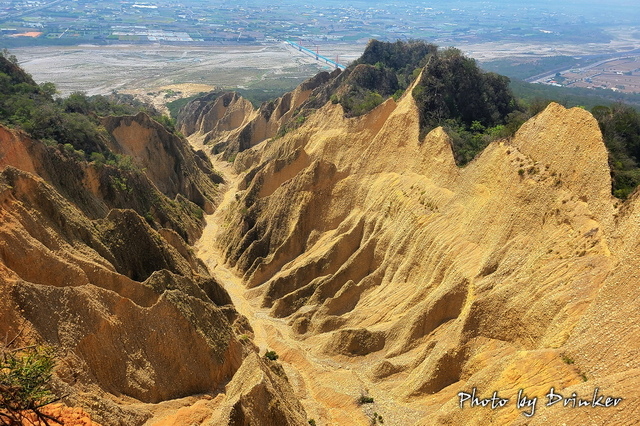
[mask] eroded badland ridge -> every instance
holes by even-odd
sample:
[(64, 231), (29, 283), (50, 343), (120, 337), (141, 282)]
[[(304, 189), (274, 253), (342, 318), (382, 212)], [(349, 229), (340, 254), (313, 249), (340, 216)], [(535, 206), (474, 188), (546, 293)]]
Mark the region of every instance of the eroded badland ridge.
[[(145, 115), (103, 119), (106, 149), (133, 158), (135, 170), (94, 163), (5, 127), (0, 127), (0, 156), (2, 188), (0, 335), (18, 336), (22, 344), (52, 344), (60, 355), (54, 378), (55, 388), (70, 405), (81, 406), (102, 424), (174, 424), (303, 425), (313, 418), (317, 424), (370, 424), (381, 415), (385, 424), (632, 424), (639, 418), (638, 318), (639, 202), (637, 194), (624, 202), (612, 197), (607, 152), (596, 120), (585, 110), (552, 104), (520, 127), (513, 137), (493, 141), (468, 165), (459, 168), (450, 138), (439, 126), (425, 133), (424, 97), (417, 86), (430, 84), (428, 73), (436, 60), (426, 63), (401, 95), (403, 71), (392, 75), (386, 67), (360, 64), (343, 72), (321, 74), (284, 97), (257, 110), (236, 94), (211, 94), (184, 107), (179, 125), (198, 151)], [(625, 398), (614, 406), (572, 408), (561, 403), (545, 407), (551, 387), (567, 398), (573, 393), (590, 401), (597, 387), (600, 395)], [(474, 389), (485, 399), (495, 391), (510, 401), (502, 408), (460, 406), (459, 393)], [(519, 390), (539, 400), (532, 418), (522, 415), (532, 409), (516, 405)], [(374, 86), (386, 95), (398, 94), (379, 104), (369, 91)], [(352, 99), (371, 103), (369, 111), (358, 111)], [(276, 349), (277, 363), (263, 358), (265, 349)], [(464, 96), (448, 102), (464, 113)], [(357, 404), (362, 395), (373, 398), (373, 404)], [(218, 154), (212, 165), (207, 154)]]

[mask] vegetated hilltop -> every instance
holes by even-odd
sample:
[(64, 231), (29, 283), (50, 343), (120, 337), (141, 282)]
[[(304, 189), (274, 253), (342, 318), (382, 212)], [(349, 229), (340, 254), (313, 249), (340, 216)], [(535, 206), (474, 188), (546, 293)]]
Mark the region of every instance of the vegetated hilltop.
[(442, 124), (453, 137), (456, 160), (459, 164), (465, 164), (491, 140), (505, 135), (523, 122), (521, 110), (508, 87), (508, 78), (492, 73), (483, 73), (471, 59), (465, 57), (456, 49), (438, 50), (437, 46), (419, 41), (388, 43), (372, 40), (361, 57), (343, 72), (321, 73), (304, 83), (295, 90), (274, 101), (265, 103), (255, 112), (250, 103), (234, 93), (214, 92), (195, 100), (183, 108), (178, 116), (179, 128), (183, 133), (196, 136), (205, 143), (213, 145), (213, 153), (223, 152), (227, 159), (267, 138), (282, 135), (303, 123), (310, 114), (330, 101), (343, 107), (345, 117), (356, 117), (371, 111), (391, 95), (397, 100), (417, 78), (420, 82), (412, 89), (419, 108), (423, 134)]
[[(64, 100), (53, 100), (54, 86), (38, 85), (10, 59), (0, 56), (0, 272), (0, 347), (3, 353), (28, 354), (32, 345), (55, 349), (55, 366), (50, 390), (70, 406), (80, 406), (103, 425), (139, 425), (154, 417), (161, 402), (207, 392), (221, 397), (204, 404), (207, 418), (216, 425), (260, 418), (292, 424), (304, 422), (306, 415), (295, 398), (287, 395), (288, 384), (282, 369), (259, 358), (250, 338), (251, 327), (232, 305), (230, 297), (189, 247), (199, 237), (205, 224), (204, 212), (215, 210), (223, 180), (202, 152), (194, 152), (185, 140), (141, 111), (134, 115), (111, 116), (119, 112), (136, 112), (126, 105), (117, 105), (104, 98), (76, 94)], [(30, 392), (28, 383), (16, 390), (7, 382), (3, 363), (1, 389), (13, 389), (19, 396)], [(0, 422), (7, 420), (6, 404), (0, 407)], [(16, 403), (3, 395), (2, 404)], [(226, 394), (220, 389), (229, 384)]]
[[(542, 111), (552, 101), (546, 97), (529, 96), (526, 100), (514, 98), (508, 78), (491, 72), (482, 72), (475, 62), (454, 48), (441, 50), (434, 45), (419, 41), (387, 43), (372, 40), (361, 57), (343, 72), (321, 73), (305, 82), (295, 90), (273, 101), (263, 103), (256, 111), (247, 100), (234, 92), (214, 91), (187, 104), (178, 115), (178, 126), (180, 130), (201, 142), (212, 146), (212, 154), (222, 153), (226, 160), (234, 159), (237, 154), (268, 138), (279, 137), (300, 126), (310, 114), (330, 101), (343, 107), (345, 117), (356, 117), (371, 111), (389, 97), (397, 101), (410, 86), (420, 117), (421, 137), (440, 125), (450, 138), (456, 164), (462, 166), (468, 163), (492, 141), (512, 136), (525, 121)], [(640, 168), (637, 162), (636, 141), (640, 125), (640, 112), (619, 102), (607, 106), (597, 105), (592, 110), (603, 132), (613, 179), (612, 194), (621, 199), (627, 198), (640, 183)]]
[[(391, 97), (355, 116), (348, 99), (351, 93), (366, 102), (375, 89), (362, 82), (381, 81), (388, 95), (401, 80), (377, 54), (374, 60), (381, 65), (358, 63), (341, 73), (323, 74), (324, 83), (311, 90), (296, 89), (286, 110), (289, 120), (276, 131), (252, 140), (251, 124), (270, 120), (254, 111), (234, 116), (239, 126), (218, 131), (242, 100), (222, 101), (219, 95), (195, 105), (203, 110), (217, 105), (217, 120), (195, 128), (197, 137), (209, 137), (216, 150), (230, 149), (236, 170), (244, 174), (221, 242), (228, 263), (242, 273), (250, 292), (275, 317), (285, 319), (296, 336), (318, 358), (331, 358), (356, 370), (368, 385), (371, 395), (398, 409), (410, 407), (416, 413), (409, 424), (544, 424), (577, 423), (620, 424), (640, 417), (637, 390), (639, 379), (637, 324), (640, 249), (637, 244), (639, 200), (636, 191), (625, 202), (613, 197), (609, 157), (597, 119), (582, 108), (566, 109), (555, 102), (519, 127), (523, 116), (501, 77), (479, 73), (454, 51), (435, 52), (426, 48), (427, 58), (397, 100)], [(547, 407), (545, 396), (552, 389), (567, 397), (574, 393), (592, 402), (594, 394), (624, 398), (617, 406), (574, 409), (560, 403)], [(490, 136), (477, 138), (488, 145), (464, 167), (458, 166), (455, 138), (460, 136), (460, 130)], [(495, 392), (511, 401), (504, 408), (460, 407), (459, 393), (474, 389), (485, 399)], [(538, 399), (535, 415), (529, 418), (515, 405), (518, 389)], [(445, 124), (453, 119), (459, 134), (448, 135), (438, 124)], [(283, 104), (282, 99), (261, 107), (261, 112)], [(469, 88), (467, 98), (455, 91), (461, 87)], [(235, 143), (242, 132), (250, 144)]]

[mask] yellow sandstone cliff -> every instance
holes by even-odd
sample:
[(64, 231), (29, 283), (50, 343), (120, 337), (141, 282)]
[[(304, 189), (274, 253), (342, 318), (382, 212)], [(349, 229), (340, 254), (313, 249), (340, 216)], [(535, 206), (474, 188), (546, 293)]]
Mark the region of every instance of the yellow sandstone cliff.
[[(255, 355), (256, 349), (250, 341), (239, 337), (252, 331), (245, 318), (236, 311), (227, 292), (212, 276), (189, 244), (199, 237), (204, 226), (203, 209), (212, 211), (219, 195), (217, 186), (221, 181), (207, 158), (194, 153), (185, 141), (173, 135), (144, 115), (106, 119), (115, 152), (132, 156), (137, 169), (84, 161), (79, 154), (33, 140), (23, 133), (0, 126), (0, 324), (1, 346), (11, 345), (8, 350), (35, 345), (53, 346), (56, 354), (56, 369), (51, 385), (58, 396), (64, 396), (64, 404), (82, 409), (52, 408), (45, 411), (71, 424), (88, 416), (103, 425), (138, 425), (166, 417), (166, 412), (194, 404), (192, 400), (212, 400), (205, 417), (230, 423), (229, 408), (251, 420), (256, 416), (252, 407), (272, 398), (283, 400), (268, 413), (291, 424), (306, 417), (298, 402), (284, 399), (288, 385), (285, 375)], [(250, 381), (245, 378), (257, 368), (266, 372)], [(239, 382), (244, 384), (225, 392), (225, 386)]]
[[(228, 263), (243, 276), (248, 296), (275, 317), (286, 320), (292, 337), (315, 359), (338, 363), (342, 369), (352, 370), (377, 403), (376, 409), (389, 424), (630, 424), (640, 417), (638, 405), (638, 277), (637, 270), (638, 196), (623, 202), (612, 197), (607, 155), (596, 120), (585, 110), (554, 104), (522, 126), (513, 139), (494, 142), (465, 168), (456, 167), (447, 135), (439, 127), (420, 140), (417, 108), (409, 93), (396, 103), (390, 99), (365, 116), (345, 119), (341, 106), (327, 103), (294, 132), (261, 143), (237, 155), (234, 165), (241, 178), (220, 243)], [(594, 394), (625, 398), (612, 407), (571, 408), (562, 402), (545, 407), (551, 387), (560, 394), (592, 401)], [(490, 398), (495, 390), (510, 402), (503, 408), (460, 406), (460, 392), (471, 393), (474, 387), (481, 398)], [(519, 389), (538, 400), (533, 418), (522, 415), (531, 409), (515, 406)], [(307, 401), (307, 412), (322, 412), (322, 402)], [(328, 384), (320, 379), (300, 385), (307, 390)], [(329, 403), (327, 424), (337, 424)], [(291, 355), (289, 361), (294, 368), (306, 365)], [(365, 424), (369, 420), (361, 417), (353, 422)]]
[(294, 90), (273, 101), (265, 103), (255, 111), (250, 102), (235, 93), (226, 93), (212, 92), (189, 103), (181, 110), (178, 119), (180, 129), (184, 134), (189, 135), (192, 143), (212, 145), (213, 154), (222, 153), (225, 159), (233, 158), (237, 153), (245, 150), (268, 138), (275, 136), (290, 120), (304, 102), (308, 101), (312, 91), (328, 81), (339, 73), (331, 73), (323, 72), (311, 78), (303, 83)]

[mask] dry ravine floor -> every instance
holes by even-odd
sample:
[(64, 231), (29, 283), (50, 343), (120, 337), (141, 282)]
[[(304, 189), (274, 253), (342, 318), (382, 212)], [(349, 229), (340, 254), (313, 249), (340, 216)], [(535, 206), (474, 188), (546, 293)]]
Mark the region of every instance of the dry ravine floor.
[[(212, 160), (216, 169), (223, 174), (227, 183), (223, 199), (215, 212), (207, 217), (207, 223), (202, 236), (196, 246), (197, 254), (206, 264), (214, 277), (222, 284), (229, 293), (237, 310), (249, 319), (255, 335), (254, 342), (260, 349), (261, 356), (268, 350), (274, 350), (279, 356), (278, 362), (282, 364), (295, 391), (307, 412), (309, 419), (314, 419), (318, 425), (331, 424), (369, 425), (374, 412), (385, 418), (385, 424), (411, 424), (414, 419), (425, 414), (390, 398), (381, 390), (375, 390), (370, 380), (360, 372), (369, 366), (345, 361), (337, 361), (333, 359), (316, 355), (311, 343), (294, 338), (285, 320), (269, 316), (267, 308), (261, 308), (259, 297), (251, 298), (251, 292), (246, 289), (240, 275), (225, 264), (217, 238), (223, 226), (229, 226), (225, 219), (235, 197), (240, 176), (235, 174), (230, 163), (213, 157)], [(363, 393), (374, 397), (374, 404), (358, 404), (358, 399)]]

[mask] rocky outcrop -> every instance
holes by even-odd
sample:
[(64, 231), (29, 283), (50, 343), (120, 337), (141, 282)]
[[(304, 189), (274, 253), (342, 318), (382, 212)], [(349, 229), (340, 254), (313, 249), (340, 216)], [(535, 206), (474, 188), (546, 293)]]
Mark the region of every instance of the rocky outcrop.
[[(135, 117), (104, 120), (114, 137), (114, 151), (132, 156), (137, 169), (121, 168), (116, 165), (90, 163), (58, 147), (50, 147), (19, 132), (0, 127), (0, 295), (0, 334), (15, 347), (42, 345), (55, 347), (57, 362), (52, 386), (68, 405), (81, 407), (102, 425), (140, 425), (155, 415), (158, 403), (203, 394), (218, 394), (240, 369), (249, 370), (265, 361), (245, 358), (256, 351), (249, 341), (238, 338), (251, 330), (246, 319), (237, 313), (226, 290), (214, 279), (186, 242), (197, 238), (204, 224), (201, 207), (211, 209), (216, 198), (218, 179), (207, 160), (192, 152), (184, 142), (141, 114)], [(287, 387), (285, 375), (267, 371), (266, 388), (258, 392), (261, 398), (283, 398)], [(269, 414), (292, 425), (305, 416), (302, 408), (284, 399)], [(254, 398), (237, 391), (238, 410)], [(257, 418), (250, 407), (245, 409), (247, 418)], [(257, 379), (252, 385), (259, 389), (263, 382)]]
[[(109, 394), (151, 403), (213, 390), (230, 379), (242, 363), (242, 348), (231, 328), (238, 316), (231, 306), (229, 297), (189, 250), (178, 251), (133, 210), (112, 209), (104, 218), (92, 219), (79, 207), (36, 174), (40, 169), (45, 176), (49, 171), (42, 161), (48, 151), (42, 144), (3, 128), (0, 216), (3, 224), (0, 230), (1, 289), (4, 296), (0, 312), (3, 336), (18, 336), (20, 342), (46, 344), (55, 347), (60, 358), (56, 386), (71, 404), (88, 406), (94, 417), (104, 424), (120, 424), (120, 414), (104, 408), (109, 405)], [(140, 196), (150, 185), (128, 189), (135, 196)], [(99, 172), (74, 160), (77, 170)], [(97, 205), (108, 206), (108, 201), (103, 199)], [(141, 423), (144, 416), (128, 424)], [(88, 190), (85, 194), (101, 195)]]
[[(634, 373), (640, 366), (633, 356), (640, 348), (631, 337), (636, 316), (632, 311), (637, 276), (629, 270), (639, 252), (634, 242), (636, 196), (624, 204), (611, 196), (607, 153), (595, 119), (586, 111), (553, 104), (523, 126), (513, 139), (494, 142), (464, 169), (456, 167), (447, 134), (437, 128), (421, 139), (418, 112), (410, 93), (397, 103), (390, 99), (363, 117), (345, 118), (341, 105), (326, 104), (293, 132), (240, 153), (235, 160), (238, 170), (247, 170), (227, 219), (231, 222), (222, 241), (228, 263), (243, 273), (247, 285), (275, 317), (285, 318), (301, 339), (315, 341), (318, 354), (332, 355), (356, 368), (373, 363), (367, 374), (373, 386), (379, 386), (424, 415), (422, 424), (460, 424), (472, 422), (526, 423), (514, 402), (518, 388), (542, 399), (552, 386), (563, 394), (575, 391), (587, 398), (597, 386), (610, 395), (625, 396), (625, 408), (599, 410), (599, 418), (609, 425), (638, 414), (632, 389), (638, 384)], [(460, 409), (457, 394), (475, 388), (488, 398), (497, 389), (513, 402), (502, 410)], [(534, 423), (561, 418), (562, 413), (539, 405)], [(576, 410), (571, 415), (575, 421), (585, 421), (590, 413)], [(613, 341), (608, 333), (620, 333), (621, 339)]]
[(210, 146), (213, 154), (223, 153), (224, 159), (233, 159), (238, 152), (242, 152), (254, 146), (260, 142), (273, 137), (299, 112), (302, 105), (313, 101), (310, 97), (313, 91), (337, 75), (324, 72), (306, 81), (293, 91), (286, 94), (274, 101), (264, 103), (256, 111), (251, 103), (234, 92), (213, 92), (192, 101), (181, 110), (178, 117), (178, 121), (181, 132), (195, 140)]
[(215, 185), (223, 182), (221, 176), (216, 174), (208, 158), (202, 153), (194, 153), (186, 141), (168, 131), (160, 124), (156, 122), (142, 112), (135, 116), (107, 117), (102, 119), (103, 124), (112, 137), (109, 148), (115, 153), (132, 157), (135, 165), (146, 172), (144, 173), (162, 193), (170, 198), (174, 198), (179, 194), (209, 213), (213, 211), (214, 202), (218, 191)]
[[(171, 229), (187, 242), (193, 242), (199, 237), (203, 223), (203, 210), (211, 210), (216, 202), (218, 191), (217, 186), (222, 180), (213, 170), (209, 161), (203, 154), (194, 153), (187, 144), (144, 115), (119, 119), (137, 123), (137, 119), (150, 126), (146, 132), (140, 132), (137, 139), (132, 133), (128, 139), (121, 135), (126, 132), (119, 126), (112, 127), (121, 137), (119, 144), (113, 141), (115, 149), (128, 154), (140, 155), (135, 164), (110, 164), (83, 161), (82, 157), (59, 146), (48, 146), (25, 135), (0, 126), (0, 167), (11, 166), (35, 174), (50, 184), (62, 196), (70, 201), (90, 219), (104, 218), (111, 209), (132, 209), (147, 220), (153, 228), (159, 231), (163, 228)], [(154, 181), (165, 175), (170, 177), (168, 183), (156, 185)], [(153, 154), (162, 160), (153, 166)], [(130, 148), (128, 144), (132, 146), (141, 145), (142, 149)], [(146, 136), (151, 142), (143, 142)], [(160, 135), (165, 138), (163, 146)], [(156, 168), (163, 171), (151, 171)]]
[(254, 354), (250, 354), (230, 383), (226, 385), (224, 407), (213, 424), (227, 424), (237, 426), (262, 425), (268, 426), (287, 425), (303, 425), (307, 423), (304, 410), (293, 393), (284, 370), (277, 362), (261, 360)]
[(178, 119), (181, 132), (186, 135), (190, 135), (198, 132), (203, 133), (213, 132), (219, 134), (237, 129), (246, 123), (246, 118), (252, 113), (254, 109), (250, 102), (242, 98), (235, 92), (218, 92), (214, 91), (204, 96), (197, 98), (189, 103), (180, 111)]

